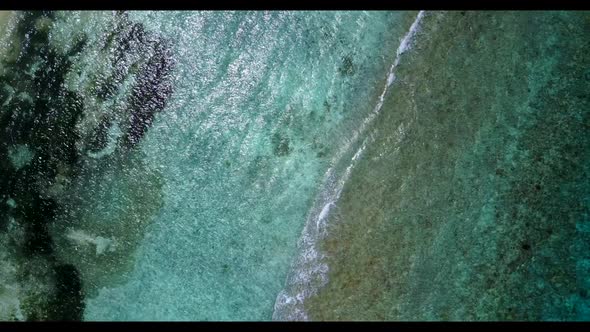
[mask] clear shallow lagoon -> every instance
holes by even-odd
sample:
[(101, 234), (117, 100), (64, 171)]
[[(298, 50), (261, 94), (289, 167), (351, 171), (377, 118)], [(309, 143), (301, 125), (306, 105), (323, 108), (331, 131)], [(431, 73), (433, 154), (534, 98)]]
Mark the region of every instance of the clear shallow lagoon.
[(167, 320), (376, 319), (588, 319), (588, 311), (588, 162), (588, 13), (297, 12), (54, 12), (2, 14), (0, 44), (1, 68), (0, 144), (1, 169), (0, 274), (0, 319)]

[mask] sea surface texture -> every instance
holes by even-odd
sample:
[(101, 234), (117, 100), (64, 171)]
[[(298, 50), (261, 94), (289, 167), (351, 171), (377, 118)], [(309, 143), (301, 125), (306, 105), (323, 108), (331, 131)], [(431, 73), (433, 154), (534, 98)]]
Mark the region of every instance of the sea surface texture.
[(590, 12), (574, 12), (296, 11), (38, 12), (0, 12), (0, 320), (115, 320), (119, 321), (270, 320), (590, 320)]

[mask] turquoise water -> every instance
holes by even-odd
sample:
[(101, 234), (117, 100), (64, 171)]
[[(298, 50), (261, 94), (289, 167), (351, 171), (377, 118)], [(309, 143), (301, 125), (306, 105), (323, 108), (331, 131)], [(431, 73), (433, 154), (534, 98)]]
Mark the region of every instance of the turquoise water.
[[(142, 147), (148, 159), (163, 173), (165, 202), (142, 246), (130, 284), (104, 292), (95, 300), (88, 301), (87, 319), (137, 319), (260, 320), (270, 318), (276, 295), (282, 287), (289, 265), (295, 254), (295, 245), (320, 176), (329, 163), (332, 150), (338, 147), (339, 137), (346, 138), (345, 120), (350, 121), (367, 111), (362, 102), (370, 101), (375, 88), (384, 78), (382, 72), (390, 56), (382, 51), (384, 43), (396, 42), (387, 34), (401, 14), (385, 13), (225, 13), (137, 15), (137, 20), (171, 38), (182, 36), (176, 42), (179, 64), (176, 91), (170, 103), (174, 111), (159, 117)], [(121, 297), (134, 300), (121, 302)]]
[[(79, 272), (84, 296), (83, 319), (94, 320), (264, 320), (272, 317), (276, 296), (283, 287), (305, 219), (325, 173), (358, 121), (374, 108), (375, 100), (384, 84), (409, 13), (379, 12), (129, 12), (128, 17), (106, 12), (66, 12), (22, 23), (23, 29), (45, 22), (49, 42), (56, 52), (67, 56), (72, 66), (63, 73), (65, 87), (79, 96), (83, 114), (75, 120), (77, 162), (68, 167), (56, 165), (57, 175), (35, 182), (42, 192), (60, 205), (49, 230), (57, 260), (73, 265)], [(165, 107), (155, 107), (154, 116), (139, 119), (150, 122), (149, 129), (125, 129), (136, 117), (133, 95), (150, 76), (150, 61), (166, 61), (156, 90), (166, 89)]]

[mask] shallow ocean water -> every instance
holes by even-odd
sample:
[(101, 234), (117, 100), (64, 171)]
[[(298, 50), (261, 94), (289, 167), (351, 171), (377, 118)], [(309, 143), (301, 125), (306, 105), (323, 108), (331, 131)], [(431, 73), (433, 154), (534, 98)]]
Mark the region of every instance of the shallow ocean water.
[(589, 316), (588, 179), (588, 12), (190, 12), (42, 12), (0, 15), (0, 172), (0, 263), (0, 319), (37, 320), (335, 320), (468, 320), (472, 319), (585, 320)]

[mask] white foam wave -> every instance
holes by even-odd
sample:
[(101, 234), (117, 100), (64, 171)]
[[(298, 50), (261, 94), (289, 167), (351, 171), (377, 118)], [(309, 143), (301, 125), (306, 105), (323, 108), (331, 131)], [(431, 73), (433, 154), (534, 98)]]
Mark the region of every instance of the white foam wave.
[(351, 149), (365, 132), (367, 127), (372, 123), (382, 108), (385, 96), (389, 88), (396, 79), (395, 70), (399, 64), (401, 55), (408, 51), (424, 17), (424, 11), (420, 11), (406, 34), (401, 41), (396, 52), (396, 57), (388, 72), (386, 83), (375, 107), (371, 113), (364, 119), (359, 127), (338, 151), (331, 161), (331, 166), (324, 175), (324, 182), (323, 187), (307, 217), (305, 225), (298, 243), (299, 255), (296, 259), (287, 278), (285, 287), (278, 295), (274, 307), (273, 320), (308, 320), (309, 316), (305, 311), (303, 304), (306, 299), (327, 284), (329, 267), (325, 261), (325, 255), (318, 249), (319, 241), (327, 235), (327, 222), (329, 215), (333, 211), (352, 170), (364, 151), (368, 142), (366, 138), (348, 162), (348, 165), (341, 174), (336, 166), (346, 162), (345, 156), (350, 156)]

